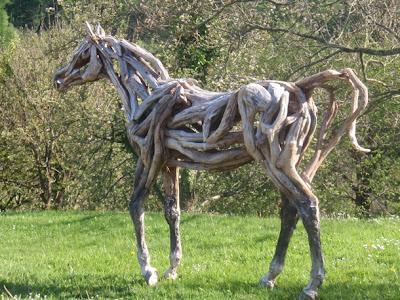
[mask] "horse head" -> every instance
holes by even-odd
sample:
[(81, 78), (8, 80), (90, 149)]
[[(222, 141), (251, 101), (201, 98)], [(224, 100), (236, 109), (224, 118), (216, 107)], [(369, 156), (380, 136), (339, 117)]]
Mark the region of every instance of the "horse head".
[(105, 35), (104, 31), (100, 25), (97, 25), (95, 34), (90, 24), (86, 22), (86, 26), (89, 34), (84, 38), (74, 52), (70, 61), (64, 66), (58, 69), (55, 73), (53, 79), (55, 87), (60, 91), (64, 91), (72, 86), (81, 85), (90, 82), (96, 81), (107, 76), (104, 67), (104, 61), (105, 57), (101, 54), (101, 50), (109, 46), (104, 39)]

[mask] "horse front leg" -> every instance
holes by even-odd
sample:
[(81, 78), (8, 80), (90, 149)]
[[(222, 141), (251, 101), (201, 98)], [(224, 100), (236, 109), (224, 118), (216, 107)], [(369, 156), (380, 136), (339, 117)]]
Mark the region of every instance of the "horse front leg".
[(269, 271), (265, 276), (261, 278), (261, 284), (266, 287), (271, 289), (274, 287), (276, 279), (283, 270), (287, 251), (289, 244), (291, 238), (295, 229), (298, 219), (297, 209), (290, 203), (286, 196), (282, 194), (281, 198), (282, 198), (280, 218), (281, 218), (281, 228), (274, 256), (270, 264)]
[(182, 250), (181, 245), (179, 224), (180, 222), (179, 189), (179, 168), (173, 167), (166, 167), (163, 171), (163, 186), (165, 197), (164, 206), (164, 210), (165, 218), (169, 226), (170, 232), (170, 266), (168, 270), (163, 274), (166, 279), (171, 279), (175, 280), (177, 277), (177, 269), (179, 264), (182, 257)]
[(144, 168), (142, 161), (138, 160), (135, 176), (134, 190), (129, 205), (130, 214), (134, 227), (137, 245), (137, 256), (140, 266), (142, 275), (145, 279), (148, 285), (155, 285), (158, 280), (158, 271), (150, 265), (150, 256), (145, 239), (144, 216), (144, 211), (143, 204), (149, 193), (149, 189), (145, 187), (145, 185), (148, 175), (148, 169)]

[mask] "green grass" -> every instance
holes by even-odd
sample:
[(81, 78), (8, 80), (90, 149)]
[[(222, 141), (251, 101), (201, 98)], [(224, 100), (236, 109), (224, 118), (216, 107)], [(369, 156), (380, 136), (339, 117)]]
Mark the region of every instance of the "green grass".
[[(285, 270), (280, 277), (276, 289), (269, 291), (258, 286), (259, 279), (267, 271), (279, 230), (278, 218), (264, 219), (252, 217), (241, 217), (182, 214), (182, 233), (184, 255), (178, 278), (175, 282), (163, 280), (155, 287), (147, 287), (141, 276), (134, 250), (131, 222), (127, 213), (103, 212), (38, 212), (34, 213), (0, 213), (0, 298), (8, 298), (8, 291), (17, 298), (86, 299), (229, 299), (295, 299), (308, 280), (310, 265), (306, 235), (303, 226), (299, 224), (290, 246)], [(320, 291), (320, 299), (400, 299), (400, 219), (354, 220), (342, 220), (322, 219), (322, 234), (327, 274), (326, 280)], [(168, 266), (169, 236), (166, 224), (161, 214), (146, 214), (148, 244), (152, 255), (152, 263), (162, 274)]]

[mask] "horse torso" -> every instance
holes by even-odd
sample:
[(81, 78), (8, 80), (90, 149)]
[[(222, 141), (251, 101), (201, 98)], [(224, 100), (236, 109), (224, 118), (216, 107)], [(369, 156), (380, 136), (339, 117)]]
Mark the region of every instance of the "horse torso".
[[(150, 163), (153, 154), (161, 153), (162, 164), (172, 167), (183, 167), (193, 169), (222, 171), (236, 168), (253, 160), (254, 158), (245, 147), (242, 122), (242, 117), (239, 111), (238, 97), (240, 90), (224, 92), (215, 92), (207, 91), (185, 81), (173, 80), (161, 86), (153, 92), (153, 98), (149, 97), (139, 105), (139, 109), (133, 121), (128, 124), (128, 134), (139, 156), (145, 164)], [(261, 96), (250, 97), (254, 103), (247, 103), (254, 108), (256, 113), (261, 115), (275, 105), (275, 110), (279, 110), (279, 98), (267, 103), (260, 100)], [(295, 100), (289, 102), (288, 114), (296, 115), (299, 108)], [(258, 88), (266, 90), (264, 97), (273, 97), (267, 91), (269, 82)], [(254, 124), (255, 131), (259, 121), (257, 120)], [(258, 143), (266, 142), (260, 137)], [(157, 145), (162, 145), (162, 149), (157, 149)], [(276, 116), (276, 111), (271, 114)]]

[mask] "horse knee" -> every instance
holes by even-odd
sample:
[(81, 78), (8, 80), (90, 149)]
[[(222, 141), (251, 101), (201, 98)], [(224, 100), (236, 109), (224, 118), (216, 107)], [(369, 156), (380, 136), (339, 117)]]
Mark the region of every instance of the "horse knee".
[(133, 220), (135, 220), (139, 219), (143, 211), (143, 206), (141, 202), (142, 201), (137, 201), (137, 199), (132, 199), (129, 203), (129, 211), (131, 216)]
[(138, 189), (140, 190), (134, 192), (129, 203), (129, 211), (131, 215), (132, 218), (135, 219), (139, 218), (142, 214), (144, 210), (143, 207), (143, 203), (146, 198), (148, 194), (148, 189)]
[(169, 196), (165, 197), (165, 205), (164, 214), (166, 219), (169, 224), (172, 224), (178, 221), (180, 217), (180, 212), (176, 198), (172, 196)]
[(319, 218), (319, 210), (318, 199), (314, 197), (305, 197), (305, 198), (297, 200), (295, 204), (298, 213), (302, 220), (312, 219)]

